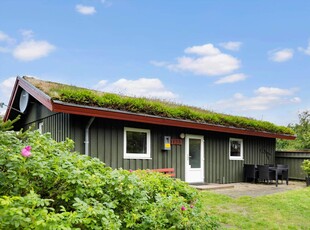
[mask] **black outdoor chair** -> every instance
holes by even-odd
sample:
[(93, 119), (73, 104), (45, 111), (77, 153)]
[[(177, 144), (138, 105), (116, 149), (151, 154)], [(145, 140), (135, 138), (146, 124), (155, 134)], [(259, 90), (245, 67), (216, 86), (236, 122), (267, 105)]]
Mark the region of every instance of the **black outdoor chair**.
[(269, 165), (259, 165), (257, 166), (258, 170), (258, 177), (259, 181), (263, 181), (263, 182), (267, 181), (267, 183), (269, 183), (273, 180), (277, 180), (276, 179), (275, 171), (270, 171), (269, 169)]
[[(280, 178), (283, 184), (283, 179), (285, 179), (287, 184), (288, 184), (288, 169), (289, 169), (288, 165), (277, 164), (278, 178), (279, 180)], [(279, 169), (281, 170), (278, 170)]]
[(247, 182), (248, 182), (248, 179), (251, 179), (252, 182), (254, 179), (254, 183), (257, 179), (257, 170), (255, 169), (255, 165), (251, 164), (244, 164), (244, 181)]

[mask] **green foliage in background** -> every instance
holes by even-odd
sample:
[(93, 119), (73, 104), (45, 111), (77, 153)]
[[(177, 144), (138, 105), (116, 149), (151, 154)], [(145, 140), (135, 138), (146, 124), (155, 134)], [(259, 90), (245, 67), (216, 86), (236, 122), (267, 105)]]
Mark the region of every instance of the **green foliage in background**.
[(0, 229), (147, 229), (204, 229), (217, 227), (217, 223), (204, 212), (197, 191), (178, 179), (172, 179), (162, 174), (143, 171), (132, 172), (125, 170), (113, 170), (97, 159), (78, 154), (72, 151), (74, 143), (69, 139), (59, 143), (51, 139), (49, 134), (42, 135), (37, 131), (18, 132), (8, 131), (0, 131)]
[(299, 123), (297, 124), (291, 124), (287, 126), (292, 129), (296, 134), (296, 139), (292, 141), (284, 140), (277, 140), (277, 150), (310, 150), (310, 111), (304, 111), (299, 114)]
[(308, 176), (309, 178), (310, 176), (310, 160), (304, 160), (301, 165), (302, 170), (304, 170), (304, 171)]

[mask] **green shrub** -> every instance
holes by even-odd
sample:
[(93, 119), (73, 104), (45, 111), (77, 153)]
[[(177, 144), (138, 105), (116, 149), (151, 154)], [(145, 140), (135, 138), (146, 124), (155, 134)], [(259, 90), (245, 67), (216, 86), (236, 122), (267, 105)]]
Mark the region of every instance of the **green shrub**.
[(152, 173), (145, 171), (130, 172), (126, 170), (113, 170), (97, 159), (78, 154), (72, 151), (74, 145), (73, 141), (68, 139), (59, 143), (51, 139), (49, 134), (42, 135), (35, 131), (28, 131), (24, 133), (10, 131), (0, 132), (0, 229), (167, 229), (171, 228), (182, 229), (196, 229), (217, 228), (217, 223), (204, 212), (200, 204), (197, 191), (178, 179), (172, 179), (159, 173)]
[(304, 160), (301, 165), (302, 170), (306, 173), (309, 178), (310, 176), (310, 160)]

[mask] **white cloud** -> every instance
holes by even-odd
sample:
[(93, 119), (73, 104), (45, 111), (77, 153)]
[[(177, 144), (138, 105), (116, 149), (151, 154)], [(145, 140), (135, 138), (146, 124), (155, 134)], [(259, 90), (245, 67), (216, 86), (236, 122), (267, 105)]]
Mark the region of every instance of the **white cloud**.
[(151, 63), (151, 64), (158, 67), (161, 67), (169, 65), (169, 63), (161, 61), (155, 61), (153, 60), (149, 62)]
[(221, 84), (230, 83), (234, 83), (236, 82), (245, 80), (248, 77), (244, 74), (240, 73), (239, 74), (235, 74), (229, 75), (225, 77), (221, 78), (214, 83), (216, 84)]
[(214, 47), (213, 44), (209, 44), (211, 43), (200, 46), (195, 46), (186, 48), (184, 52), (186, 53), (190, 53), (199, 55), (204, 56), (213, 56), (221, 54), (220, 50)]
[(24, 39), (27, 40), (28, 40), (34, 37), (34, 32), (31, 30), (21, 30), (21, 33)]
[(295, 98), (292, 98), (289, 100), (293, 103), (300, 103), (301, 101), (302, 100), (298, 97), (293, 97)]
[(11, 44), (15, 42), (15, 40), (8, 35), (1, 31), (0, 32), (0, 42), (4, 42), (8, 44)]
[(2, 43), (2, 45), (0, 45), (0, 49), (0, 53), (9, 53), (11, 51), (10, 46), (12, 46), (15, 42), (15, 40), (5, 33), (1, 31), (0, 32), (0, 44)]
[(283, 49), (281, 50), (273, 50), (269, 52), (269, 58), (271, 61), (278, 62), (284, 62), (289, 60), (293, 57), (294, 51), (291, 49)]
[(7, 98), (5, 99), (9, 98), (12, 92), (13, 87), (16, 79), (16, 77), (11, 77), (9, 78), (8, 78), (1, 82), (0, 85), (1, 97), (3, 98)]
[(112, 6), (112, 2), (107, 0), (101, 0), (102, 5), (103, 4), (107, 7), (108, 7)]
[(33, 31), (31, 30), (21, 30), (20, 32), (23, 38), (23, 41), (18, 44), (15, 44), (15, 39), (11, 38), (6, 34), (4, 32), (0, 31), (0, 42), (6, 43), (4, 45), (4, 46), (0, 44), (0, 53), (9, 53), (13, 55), (13, 57), (19, 60), (26, 61), (30, 61), (38, 59), (46, 56), (50, 54), (55, 48), (55, 46), (46, 41), (42, 40), (40, 41), (33, 39), (34, 35)]
[(107, 81), (103, 80), (98, 83), (94, 88), (101, 91), (122, 94), (130, 96), (142, 97), (146, 97), (160, 99), (176, 99), (178, 96), (165, 88), (163, 84), (159, 79), (155, 78), (142, 78), (135, 80), (128, 80), (123, 78), (115, 82), (109, 84)]
[(108, 81), (106, 80), (102, 80), (100, 81), (96, 84), (95, 89), (105, 91), (101, 89), (104, 89), (107, 85)]
[(308, 42), (308, 46), (305, 48), (300, 47), (297, 49), (307, 55), (310, 55), (310, 39)]
[(285, 96), (294, 94), (297, 90), (296, 88), (288, 89), (283, 89), (272, 87), (261, 87), (254, 91), (258, 95), (264, 95), (281, 96)]
[(13, 56), (17, 59), (24, 61), (30, 61), (41, 58), (46, 56), (56, 48), (53, 45), (46, 41), (42, 41), (28, 40), (30, 41), (25, 41), (20, 43), (14, 50), (13, 52)]
[(188, 71), (198, 75), (217, 76), (215, 75), (229, 74), (235, 70), (240, 68), (240, 61), (236, 58), (230, 55), (221, 52), (218, 48), (214, 47), (214, 45), (209, 43), (201, 46), (195, 46), (186, 48), (184, 52), (187, 54), (194, 54), (199, 56), (197, 57), (184, 56), (177, 58), (177, 64), (167, 64), (166, 67), (174, 71)]
[(1, 47), (0, 45), (0, 53), (9, 53), (10, 51), (10, 49), (6, 47)]
[(87, 6), (79, 4), (77, 6), (76, 4), (76, 8), (75, 6), (77, 12), (84, 15), (91, 15), (96, 13), (96, 11), (95, 7), (91, 6)]
[(230, 41), (228, 42), (220, 43), (219, 45), (224, 48), (228, 50), (234, 51), (238, 51), (240, 48), (242, 44), (241, 42), (234, 42)]
[[(0, 103), (4, 103), (6, 105), (8, 104), (9, 100), (10, 97), (13, 89), (16, 78), (17, 77), (11, 77), (6, 79), (0, 83), (0, 99), (1, 97)], [(5, 112), (7, 108), (5, 105), (3, 108), (0, 108), (0, 115), (4, 115)]]
[(254, 91), (254, 95), (250, 97), (245, 96), (240, 93), (236, 93), (232, 98), (218, 101), (214, 105), (215, 108), (222, 110), (231, 110), (236, 112), (238, 111), (261, 110), (267, 110), (284, 104), (299, 103), (302, 101), (299, 97), (293, 96), (297, 90), (296, 88), (290, 89), (283, 89), (271, 87), (261, 87)]

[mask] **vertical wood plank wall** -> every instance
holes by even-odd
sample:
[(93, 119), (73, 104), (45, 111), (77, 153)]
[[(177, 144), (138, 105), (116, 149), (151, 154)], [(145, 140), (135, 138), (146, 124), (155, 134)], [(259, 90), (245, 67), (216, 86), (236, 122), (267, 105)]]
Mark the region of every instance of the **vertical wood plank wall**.
[[(176, 176), (179, 178), (184, 178), (184, 169), (185, 165), (184, 158), (184, 145), (173, 145), (171, 151), (165, 151), (161, 149), (163, 145), (162, 140), (162, 136), (170, 136), (173, 138), (178, 138), (175, 129), (173, 128), (162, 129), (161, 127), (144, 124), (140, 124), (132, 122), (125, 122), (96, 118), (90, 128), (90, 156), (99, 158), (108, 166), (115, 168), (131, 169), (135, 170), (140, 169), (147, 169), (172, 167), (176, 169)], [(124, 159), (123, 156), (124, 148), (123, 144), (124, 140), (124, 127), (142, 128), (151, 130), (151, 159)], [(71, 118), (72, 122), (72, 131), (71, 131), (73, 139), (76, 143), (83, 143), (84, 137), (84, 131), (88, 120), (74, 115), (74, 118)], [(76, 150), (84, 154), (84, 146), (77, 144)]]
[[(90, 128), (90, 156), (100, 158), (106, 165), (114, 168), (133, 169), (133, 170), (140, 169), (165, 168), (175, 168), (177, 177), (183, 180), (185, 179), (185, 142), (182, 138), (182, 145), (172, 145), (171, 151), (162, 151), (162, 140), (163, 136), (180, 139), (180, 133), (200, 135), (203, 135), (205, 140), (205, 182), (210, 183), (224, 183), (241, 182), (243, 179), (243, 166), (245, 163), (260, 164), (269, 164), (274, 163), (275, 143), (275, 139), (243, 136), (189, 130), (180, 128), (166, 127), (132, 122), (116, 121), (105, 119), (96, 118)], [(151, 129), (151, 152), (152, 160), (147, 160), (123, 159), (123, 138), (124, 127)], [(89, 118), (85, 118), (75, 116), (70, 119), (73, 121), (72, 128), (73, 140), (77, 143), (76, 150), (84, 154), (84, 135), (85, 127)], [(239, 138), (243, 138), (244, 152), (244, 160), (229, 160), (229, 137)]]
[(43, 133), (50, 132), (53, 139), (59, 142), (62, 141), (66, 140), (66, 138), (71, 136), (70, 133), (70, 116), (67, 114), (62, 113), (59, 113), (52, 115), (38, 121), (40, 122), (37, 123), (43, 122)]
[(310, 151), (276, 151), (276, 157), (275, 155), (276, 164), (281, 164), (288, 165), (289, 167), (289, 179), (305, 180), (306, 174), (300, 167), (301, 165), (304, 160), (310, 160)]
[[(205, 137), (205, 175), (207, 183), (228, 183), (239, 182), (243, 181), (243, 164), (269, 164), (274, 163), (275, 141), (274, 139), (262, 138), (257, 137), (237, 136), (233, 136), (225, 134), (221, 135), (217, 134), (212, 134), (208, 133)], [(243, 139), (244, 153), (244, 160), (229, 160), (229, 137), (235, 137)]]
[[(203, 135), (205, 141), (204, 145), (205, 153), (205, 183), (224, 183), (241, 182), (243, 179), (243, 166), (245, 163), (258, 164), (275, 163), (275, 139), (234, 135), (224, 134), (213, 132), (193, 130), (170, 127), (162, 127), (158, 125), (154, 125), (131, 122), (118, 121), (110, 119), (95, 118), (89, 130), (90, 138), (89, 150), (91, 157), (96, 157), (103, 161), (106, 165), (114, 168), (133, 169), (133, 170), (140, 169), (165, 168), (171, 167), (175, 169), (177, 178), (185, 180), (185, 139), (182, 139), (182, 145), (172, 145), (171, 151), (166, 151), (162, 150), (163, 145), (162, 136), (171, 136), (171, 138), (180, 139), (180, 133), (186, 134)], [(85, 153), (85, 128), (91, 117), (89, 117), (59, 113), (52, 113), (42, 106), (35, 104), (29, 108), (28, 115), (24, 123), (24, 128), (34, 123), (38, 129), (38, 122), (44, 122), (43, 129), (44, 132), (50, 132), (55, 140), (63, 141), (67, 136), (75, 141), (75, 150), (83, 154)], [(124, 127), (150, 129), (151, 133), (151, 155), (152, 159), (148, 160), (123, 159), (123, 143)], [(243, 138), (244, 152), (244, 160), (229, 160), (229, 137), (239, 138)]]
[(70, 129), (70, 115), (62, 113), (55, 113), (50, 111), (42, 105), (36, 103), (34, 104), (29, 104), (28, 109), (27, 107), (26, 115), (24, 119), (22, 119), (23, 122), (21, 127), (15, 127), (18, 129), (22, 128), (27, 129), (30, 127), (37, 129), (39, 128), (39, 123), (43, 122), (43, 133), (50, 132), (53, 139), (57, 141), (64, 141), (67, 137), (71, 138)]

